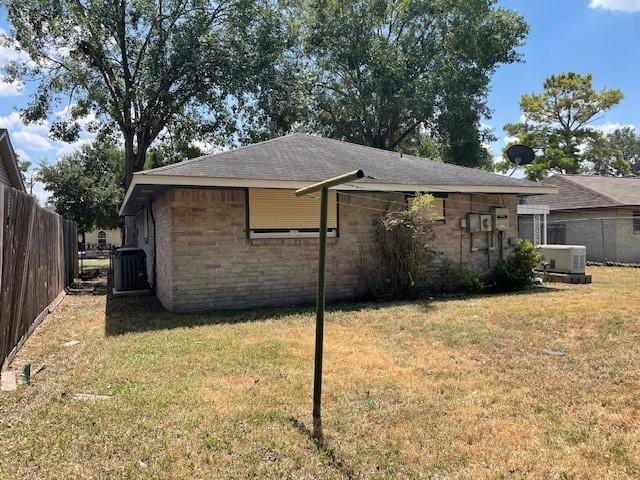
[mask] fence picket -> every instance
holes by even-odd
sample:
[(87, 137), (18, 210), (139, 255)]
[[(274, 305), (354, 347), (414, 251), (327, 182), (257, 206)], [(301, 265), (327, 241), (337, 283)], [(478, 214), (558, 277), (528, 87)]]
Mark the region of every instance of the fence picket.
[(44, 316), (49, 307), (73, 281), (78, 274), (77, 229), (75, 223), (62, 218), (57, 214), (38, 207), (34, 198), (22, 192), (0, 185), (0, 364), (10, 362), (26, 339)]

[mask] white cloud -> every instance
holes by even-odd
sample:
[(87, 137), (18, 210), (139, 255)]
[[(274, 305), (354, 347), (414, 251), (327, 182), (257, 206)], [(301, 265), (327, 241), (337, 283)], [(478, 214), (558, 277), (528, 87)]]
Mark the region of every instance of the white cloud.
[(19, 113), (15, 111), (5, 116), (0, 116), (0, 128), (6, 128), (9, 132), (13, 145), (17, 152), (21, 152), (21, 158), (27, 156), (31, 158), (35, 158), (45, 156), (50, 159), (58, 158), (62, 156), (70, 154), (82, 146), (90, 142), (95, 138), (95, 134), (84, 132), (81, 139), (72, 143), (68, 143), (50, 139), (48, 135), (50, 123), (47, 121), (36, 123), (25, 124), (21, 118)]
[(38, 133), (32, 132), (25, 129), (17, 132), (10, 136), (11, 138), (16, 144), (23, 145), (26, 149), (38, 151), (45, 151), (53, 148), (49, 140)]
[(4, 97), (15, 96), (21, 95), (24, 84), (20, 81), (6, 82), (1, 74), (0, 77), (0, 97)]
[(32, 190), (33, 195), (38, 199), (40, 206), (46, 206), (47, 203), (50, 197), (50, 193), (44, 189), (44, 184), (38, 182), (34, 182)]
[(0, 27), (0, 66), (4, 67), (6, 65), (11, 62), (31, 62), (29, 55), (18, 47), (14, 41), (10, 38), (5, 30)]
[(59, 158), (70, 154), (81, 148), (82, 146), (90, 144), (93, 140), (93, 138), (84, 138), (86, 139), (81, 139), (75, 142), (70, 143), (56, 142), (58, 149), (56, 153), (56, 157)]
[[(85, 116), (79, 118), (75, 120), (80, 126), (82, 129), (86, 129), (93, 122), (97, 121), (97, 117), (93, 111), (91, 111)], [(64, 120), (70, 120), (70, 112), (77, 104), (73, 103), (69, 104), (61, 110), (54, 113), (56, 116)]]
[(506, 145), (517, 142), (519, 138), (520, 137), (507, 135), (503, 137), (503, 143)]
[(591, 0), (589, 6), (591, 8), (599, 8), (609, 10), (629, 12), (640, 12), (640, 0)]
[(613, 131), (623, 128), (629, 127), (633, 129), (633, 130), (637, 130), (634, 124), (624, 124), (612, 122), (608, 122), (600, 125), (593, 125), (593, 129), (600, 131), (602, 134), (607, 135), (613, 133)]
[(23, 149), (19, 148), (15, 148), (15, 152), (21, 161), (32, 161), (32, 157), (28, 154)]

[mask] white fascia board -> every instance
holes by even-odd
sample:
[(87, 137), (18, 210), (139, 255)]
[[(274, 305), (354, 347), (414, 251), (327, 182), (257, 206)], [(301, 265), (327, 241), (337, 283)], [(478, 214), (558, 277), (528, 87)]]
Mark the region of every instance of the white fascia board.
[(523, 204), (525, 205), (517, 205), (517, 214), (522, 215), (548, 215), (550, 212), (550, 207), (547, 205), (529, 205)]
[[(157, 185), (195, 187), (261, 188), (297, 189), (307, 186), (315, 181), (271, 180), (222, 178), (135, 174), (125, 196), (120, 212), (121, 215), (136, 185)], [(545, 185), (535, 186), (502, 186), (480, 185), (433, 185), (374, 183), (364, 182), (362, 183), (349, 183), (338, 186), (332, 189), (342, 191), (360, 191), (397, 192), (477, 193), (500, 194), (514, 194), (529, 195), (558, 193), (558, 187)]]

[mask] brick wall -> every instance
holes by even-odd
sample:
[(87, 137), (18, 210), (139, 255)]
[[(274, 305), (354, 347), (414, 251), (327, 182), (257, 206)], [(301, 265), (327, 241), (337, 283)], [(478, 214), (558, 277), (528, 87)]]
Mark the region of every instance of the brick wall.
[[(180, 188), (169, 191), (153, 203), (157, 229), (157, 295), (165, 307), (175, 312), (311, 303), (315, 300), (318, 246), (318, 239), (248, 239), (246, 233), (246, 192), (242, 189), (196, 189)], [(382, 213), (377, 210), (397, 205), (387, 201), (404, 202), (404, 195), (358, 192), (358, 197), (339, 195), (339, 238), (328, 239), (327, 272), (327, 300), (354, 298), (364, 293), (362, 262), (374, 245), (374, 219)], [(474, 234), (473, 242), (475, 250), (471, 251), (469, 234), (460, 228), (460, 221), (468, 212), (489, 213), (493, 203), (510, 208), (510, 225), (503, 242), (505, 254), (509, 249), (507, 239), (516, 236), (516, 195), (497, 196), (458, 194), (450, 194), (445, 203), (445, 221), (437, 225), (435, 245), (439, 259), (448, 258), (469, 263), (477, 270), (484, 271), (499, 258), (498, 235), (492, 235), (494, 242), (493, 250), (487, 253), (485, 234)]]
[(549, 224), (558, 225), (564, 225), (566, 233), (566, 244), (583, 245), (587, 247), (587, 260), (600, 261), (611, 261), (635, 263), (640, 262), (640, 233), (633, 232), (633, 222), (631, 218), (633, 211), (628, 209), (617, 209), (582, 210), (563, 212), (552, 212), (548, 217)]
[[(156, 287), (156, 294), (166, 308), (171, 308), (173, 289), (172, 271), (173, 265), (172, 260), (171, 213), (171, 194), (166, 192), (158, 198), (154, 200), (151, 206), (139, 210), (136, 215), (136, 245), (145, 251), (147, 267), (147, 276), (149, 284)], [(157, 251), (154, 276), (154, 255)], [(156, 231), (155, 242), (154, 247), (154, 235)]]
[(615, 261), (633, 263), (640, 263), (640, 232), (634, 231), (633, 226), (633, 209), (619, 209), (616, 216), (621, 217), (616, 223), (616, 257)]

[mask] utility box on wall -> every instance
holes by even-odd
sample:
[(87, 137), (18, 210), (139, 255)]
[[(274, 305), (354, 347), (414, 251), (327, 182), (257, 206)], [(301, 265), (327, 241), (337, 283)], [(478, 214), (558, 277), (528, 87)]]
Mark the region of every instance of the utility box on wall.
[(476, 233), (481, 231), (481, 226), (480, 215), (478, 214), (468, 214), (467, 220), (467, 224), (468, 230), (471, 233)]
[(491, 232), (493, 228), (493, 215), (483, 214), (480, 217), (481, 231), (484, 232)]
[(494, 208), (493, 211), (495, 231), (507, 231), (509, 226), (509, 212), (508, 208)]

